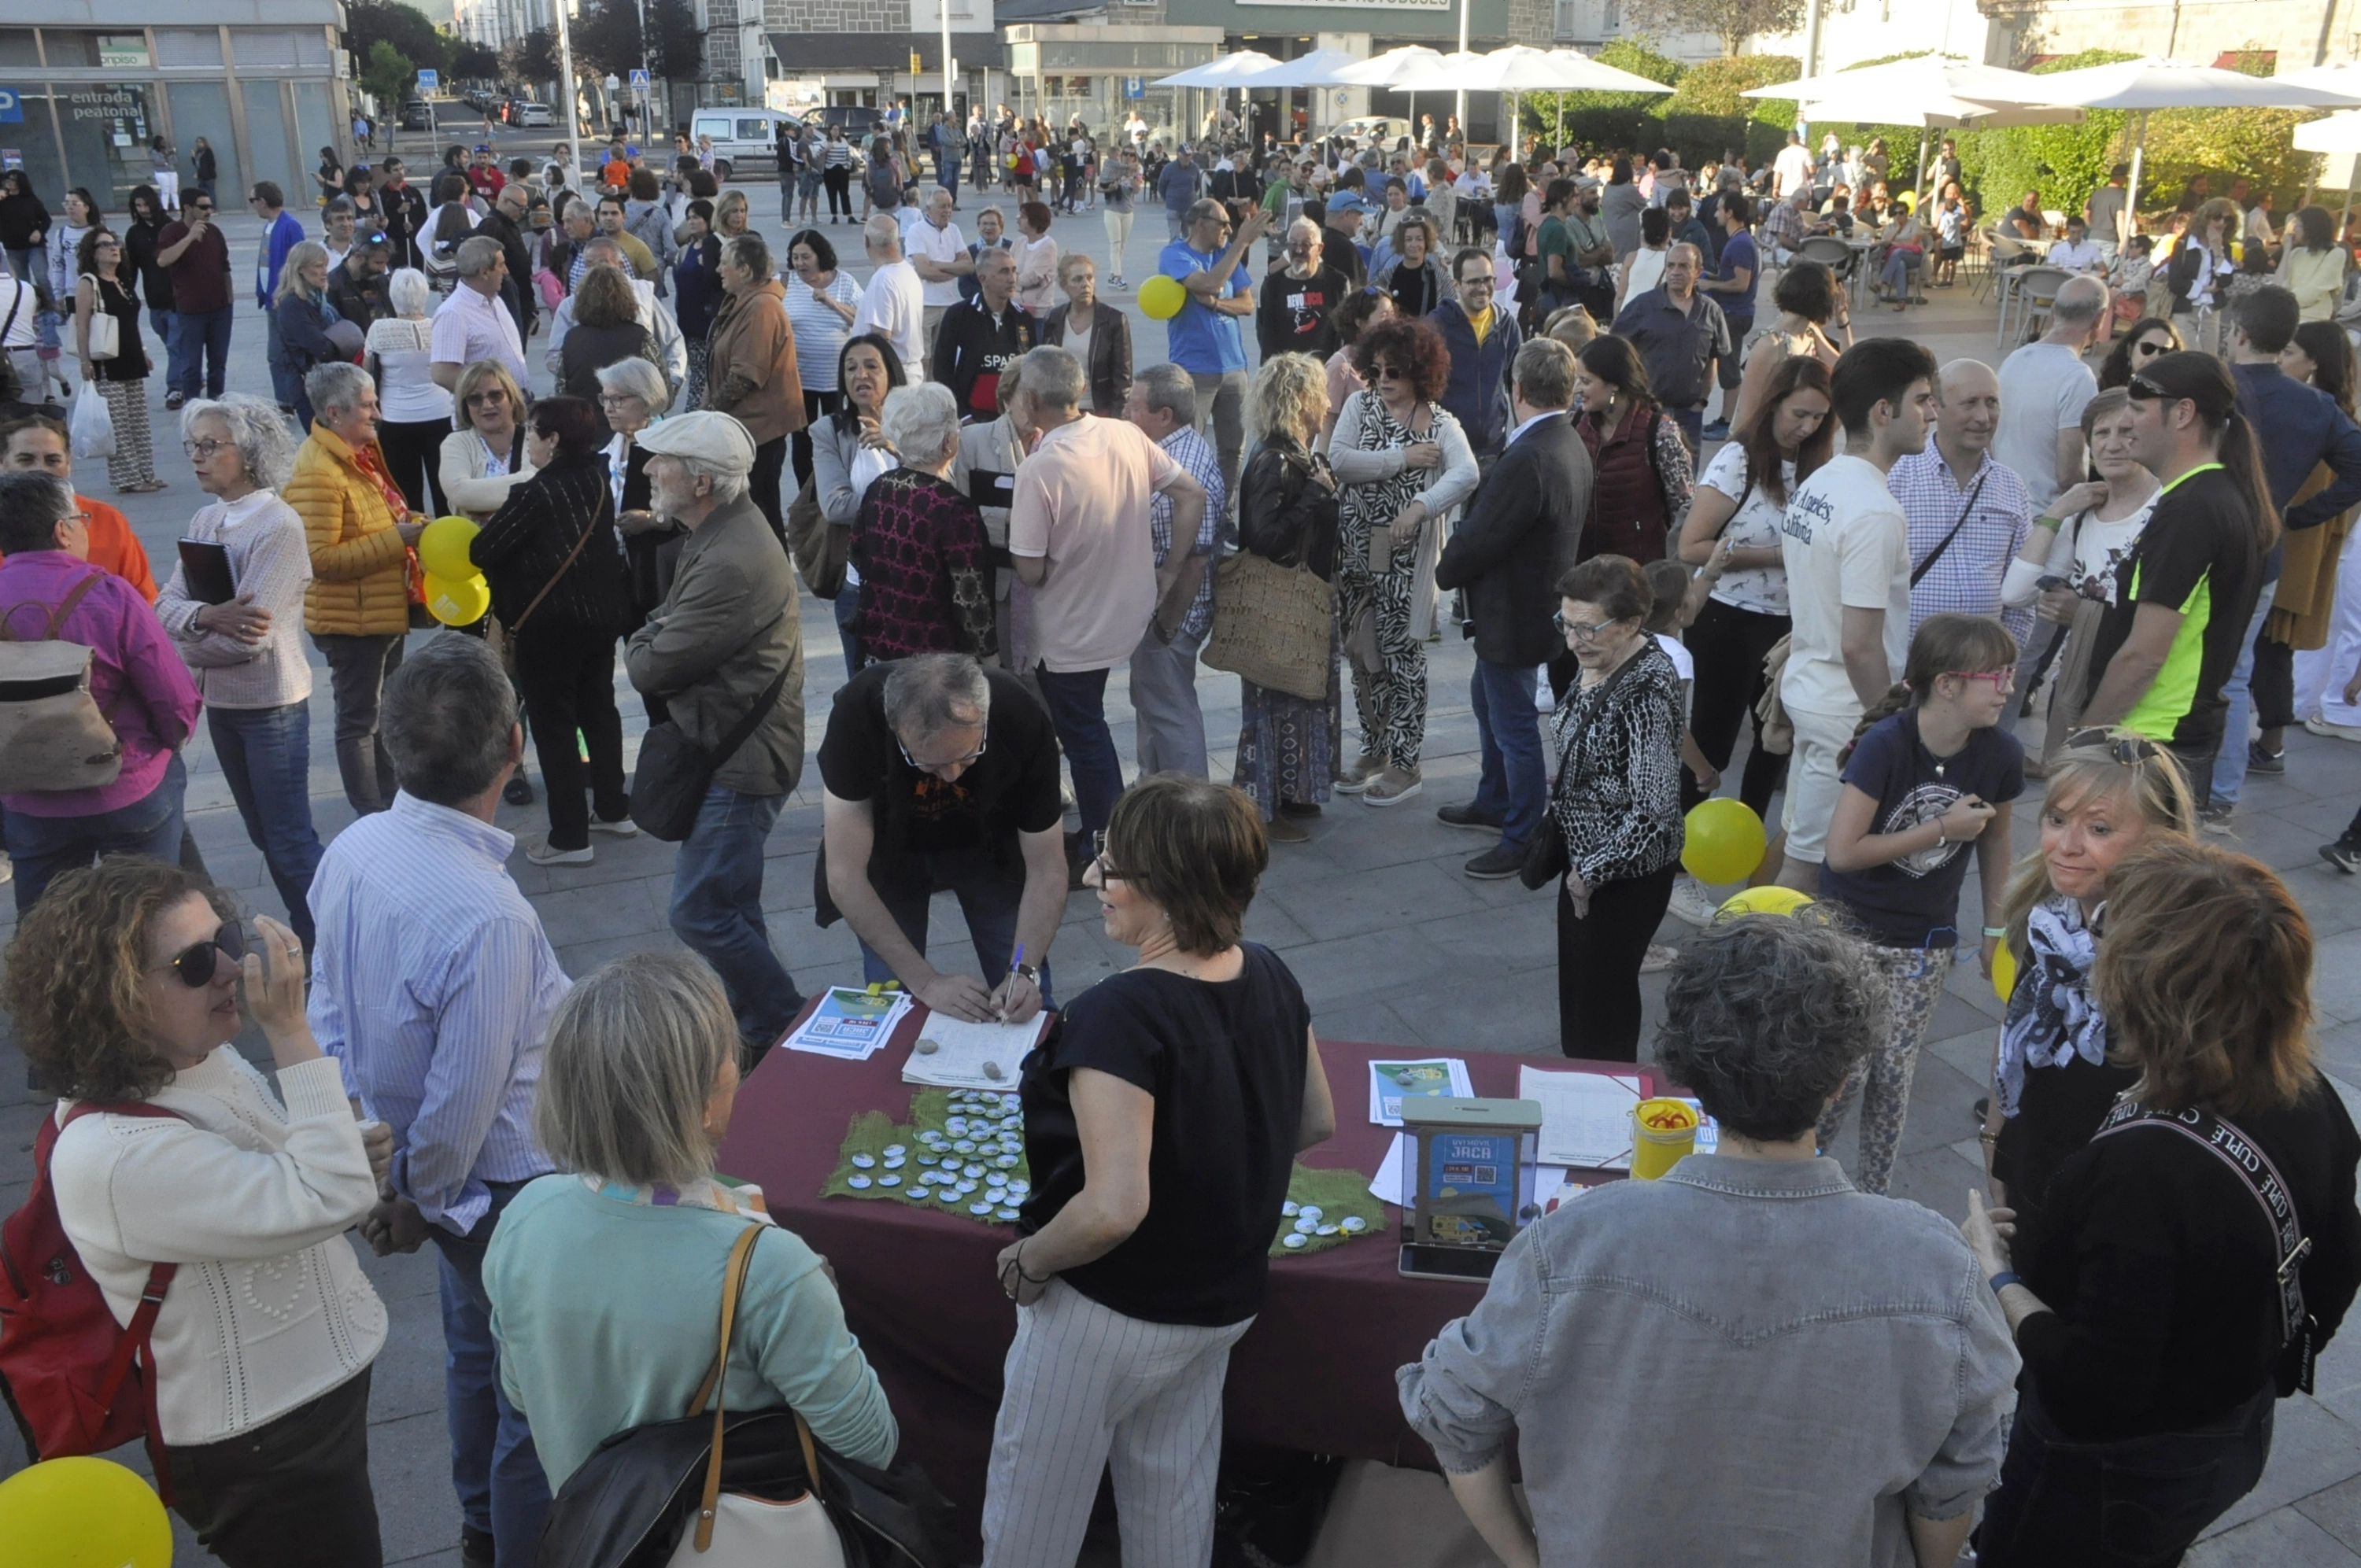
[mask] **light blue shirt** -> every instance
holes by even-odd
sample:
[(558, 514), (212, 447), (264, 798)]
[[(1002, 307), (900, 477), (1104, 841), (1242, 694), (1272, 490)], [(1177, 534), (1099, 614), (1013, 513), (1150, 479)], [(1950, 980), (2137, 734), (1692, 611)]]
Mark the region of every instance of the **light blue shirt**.
[[(1192, 374), (1219, 375), (1247, 368), (1240, 318), (1214, 311), (1193, 294), (1187, 298), (1180, 311), (1167, 323), (1169, 356), (1171, 362)], [(1198, 271), (1210, 271), (1220, 260), (1224, 251), (1198, 252), (1182, 239), (1170, 243), (1160, 254), (1159, 270), (1182, 282)], [(1246, 267), (1242, 259), (1217, 291), (1219, 298), (1233, 298), (1251, 291)]]
[(505, 868), (514, 837), (475, 818), (401, 792), (388, 811), (365, 817), (334, 839), (319, 866), (309, 896), (317, 928), (309, 1020), (321, 1049), (341, 1062), (347, 1089), (395, 1134), (393, 1184), (430, 1221), (464, 1236), (489, 1208), (488, 1181), (526, 1181), (553, 1168), (531, 1135), (532, 1111), (549, 1017), (570, 986), (535, 913)]

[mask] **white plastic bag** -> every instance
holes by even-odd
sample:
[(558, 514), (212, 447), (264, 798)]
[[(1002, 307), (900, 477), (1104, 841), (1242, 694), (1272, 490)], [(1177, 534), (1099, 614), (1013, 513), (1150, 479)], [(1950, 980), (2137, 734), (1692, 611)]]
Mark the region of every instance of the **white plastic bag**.
[(85, 378), (74, 398), (70, 415), (70, 426), (73, 455), (78, 459), (96, 459), (111, 457), (115, 454), (115, 436), (111, 413), (94, 382)]

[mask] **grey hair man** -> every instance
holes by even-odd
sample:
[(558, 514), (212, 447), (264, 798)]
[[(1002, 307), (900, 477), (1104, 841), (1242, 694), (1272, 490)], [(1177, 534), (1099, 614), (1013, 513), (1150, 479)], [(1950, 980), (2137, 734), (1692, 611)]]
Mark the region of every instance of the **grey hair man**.
[(1640, 353), (1650, 386), (1661, 407), (1681, 427), (1694, 458), (1701, 438), (1704, 408), (1715, 385), (1713, 366), (1734, 357), (1734, 338), (1720, 304), (1697, 289), (1704, 258), (1696, 245), (1685, 241), (1668, 247), (1662, 284), (1628, 300), (1613, 320), (1612, 334), (1628, 339)]
[(756, 447), (744, 427), (726, 413), (697, 411), (674, 416), (641, 433), (654, 513), (690, 531), (664, 602), (628, 641), (624, 663), (634, 686), (661, 707), (684, 741), (719, 760), (677, 858), (669, 919), (674, 932), (720, 974), (752, 1065), (789, 1025), (803, 999), (771, 945), (762, 902), (764, 843), (801, 772), (804, 755), (803, 655), (796, 590), (789, 560), (748, 491)]
[[(630, 279), (636, 302), (638, 322), (650, 334), (651, 348), (671, 390), (677, 393), (688, 374), (686, 340), (672, 312), (658, 304), (654, 283), (632, 278), (628, 253), (614, 236), (601, 234), (584, 243), (580, 250), (588, 265), (611, 264)], [(552, 318), (544, 365), (554, 378), (564, 380), (562, 346), (575, 322), (576, 297), (570, 292), (559, 304)]]
[(1256, 312), (1256, 334), (1263, 360), (1281, 352), (1308, 352), (1324, 360), (1340, 345), (1332, 316), (1351, 287), (1345, 273), (1326, 261), (1322, 226), (1300, 216), (1286, 227), (1283, 267), (1268, 273), (1262, 282)]
[(2059, 493), (2081, 481), (2088, 455), (2081, 428), (2082, 411), (2098, 390), (2096, 378), (2081, 356), (2103, 333), (2110, 297), (2106, 284), (2095, 278), (2077, 276), (2061, 284), (2054, 300), (2049, 328), (2041, 338), (2017, 348), (2004, 361), (1999, 370), (2000, 425), (1993, 443), (1995, 457), (2022, 479), (2036, 510), (2047, 508)]
[[(818, 758), (824, 789), (820, 925), (842, 916), (860, 941), (867, 981), (896, 981), (930, 1007), (965, 1020), (1026, 1022), (1051, 1002), (1047, 960), (1068, 893), (1058, 743), (1050, 718), (1017, 676), (956, 652), (928, 652), (869, 666), (837, 692)], [(976, 974), (945, 972), (928, 961), (928, 938), (929, 893), (948, 889), (959, 898), (979, 967)], [(911, 840), (921, 800), (950, 801), (957, 827), (938, 820), (930, 845)]]
[(910, 378), (916, 379), (925, 376), (928, 317), (924, 281), (905, 254), (900, 225), (891, 214), (879, 213), (865, 220), (862, 225), (863, 248), (874, 269), (855, 313), (851, 334), (879, 333), (894, 344)]
[[(1194, 584), (1184, 618), (1168, 641), (1152, 626), (1129, 657), (1130, 699), (1135, 711), (1137, 760), (1141, 773), (1170, 771), (1206, 776), (1209, 766), (1204, 724), (1195, 688), (1198, 652), (1210, 628), (1213, 609), (1213, 561), (1226, 492), (1216, 452), (1195, 427), (1197, 397), (1192, 377), (1170, 363), (1147, 367), (1137, 375), (1121, 412), (1199, 481), (1206, 493), (1207, 505), (1196, 536), (1186, 547), (1181, 570)], [(1158, 569), (1169, 567), (1174, 548), (1174, 502), (1159, 491), (1151, 499), (1149, 521)]]
[(922, 220), (901, 227), (900, 240), (922, 284), (925, 341), (932, 345), (944, 313), (961, 298), (960, 279), (976, 269), (976, 259), (967, 252), (965, 237), (952, 218), (953, 192), (939, 185), (928, 189), (921, 204)]
[(430, 373), (437, 384), (448, 389), (456, 386), (462, 368), (481, 359), (498, 359), (522, 385), (530, 378), (514, 314), (502, 303), (503, 284), (508, 281), (506, 256), (500, 243), (488, 236), (475, 236), (462, 242), (455, 254), (458, 283), (436, 311), (431, 330)]
[(1935, 429), (1924, 450), (1898, 457), (1887, 475), (1888, 488), (1907, 513), (1914, 581), (1910, 589), (1912, 632), (1930, 615), (1948, 611), (2000, 619), (2022, 645), (2032, 629), (2031, 609), (2003, 610), (2002, 589), (2009, 563), (2024, 548), (2036, 512), (2024, 479), (1991, 451), (2004, 406), (1999, 379), (1988, 365), (1963, 357), (1943, 364), (1935, 380)]
[(550, 1496), (523, 1414), (503, 1392), (482, 1264), (501, 1212), (525, 1184), (553, 1168), (533, 1135), (532, 1116), (548, 1019), (570, 986), (533, 907), (506, 870), (515, 839), (493, 824), (503, 785), (522, 755), (515, 693), (497, 656), (482, 640), (448, 630), (429, 641), (386, 682), (382, 726), (401, 788), (390, 810), (366, 817), (336, 836), (322, 858), (310, 895), (319, 923), (308, 1018), (323, 1051), (338, 1059), (365, 1112), (392, 1128), (395, 1153), (383, 1200), (363, 1225), (363, 1236), (380, 1255), (434, 1242), (442, 1255), (442, 1308), (454, 1441), (453, 1474), (473, 1555), (529, 1561)]

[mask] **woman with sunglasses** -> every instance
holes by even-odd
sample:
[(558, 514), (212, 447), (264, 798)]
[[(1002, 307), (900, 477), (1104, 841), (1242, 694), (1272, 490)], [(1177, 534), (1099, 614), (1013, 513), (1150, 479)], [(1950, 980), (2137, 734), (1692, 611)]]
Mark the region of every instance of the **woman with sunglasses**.
[(500, 510), (512, 488), (531, 477), (535, 470), (525, 449), (523, 424), (527, 402), (510, 372), (500, 361), (487, 359), (464, 367), (452, 389), (451, 431), (443, 438), (439, 464), (440, 479), (450, 506), (481, 524)]
[(2112, 1055), (2109, 1025), (2094, 997), (2092, 974), (2110, 874), (2125, 855), (2163, 839), (2193, 839), (2198, 821), (2185, 778), (2170, 753), (2129, 733), (2091, 729), (2075, 734), (2049, 767), (2039, 817), (2039, 846), (2014, 872), (2000, 920), (2017, 973), (1996, 1046), (1991, 1097), (1980, 1103), (1989, 1198), (1993, 1207), (2015, 1211), (2018, 1245), (2029, 1253), (2038, 1234), (2051, 1181), (2066, 1160), (2088, 1143), (2117, 1096), (2136, 1083), (2138, 1073)]
[[(146, 386), (152, 367), (140, 333), (137, 274), (126, 261), (119, 237), (103, 225), (87, 230), (76, 250), (77, 277), (73, 313), (76, 354), (84, 381), (96, 385), (112, 417), (115, 443), (106, 460), (110, 483), (120, 494), (148, 494), (168, 488), (155, 474)], [(101, 359), (93, 356), (93, 328), (102, 317), (113, 322), (117, 346), (112, 354)]]
[[(42, 1088), (60, 1096), (36, 1139), (66, 1235), (119, 1321), (130, 1321), (144, 1292), (162, 1289), (145, 1362), (173, 1508), (228, 1568), (334, 1563), (372, 1568), (383, 1561), (368, 1470), (368, 1412), (371, 1366), (387, 1336), (387, 1315), (344, 1234), (376, 1205), (392, 1151), (387, 1128), (357, 1122), (336, 1061), (323, 1055), (305, 1019), (303, 949), (286, 926), (257, 916), (257, 951), (249, 952), (228, 894), (161, 861), (123, 854), (60, 875), (22, 920), (6, 959), (5, 998), (17, 1040)], [(229, 1044), (241, 1031), (239, 981), (279, 1074), (277, 1090)]]
[(2102, 390), (2127, 387), (2131, 378), (2159, 355), (2180, 351), (2184, 345), (2177, 326), (2166, 317), (2151, 316), (2142, 317), (2126, 327), (2100, 367), (2096, 380)]
[[(1884, 1038), (1853, 1071), (1818, 1121), (1818, 1148), (1828, 1154), (1855, 1099), (1861, 1101), (1860, 1152), (1849, 1168), (1856, 1188), (1883, 1195), (1897, 1157), (1914, 1069), (1959, 946), (1959, 901), (1973, 845), (1985, 911), (2003, 908), (2009, 868), (2011, 802), (2024, 790), (2024, 750), (2002, 723), (2009, 712), (2018, 651), (2015, 639), (1993, 619), (1942, 612), (1927, 619), (1913, 635), (1902, 682), (1861, 717), (1852, 744), (1839, 757), (1843, 786), (1828, 830), (1820, 894), (1856, 920), (1889, 989)], [(1983, 931), (1980, 968), (1990, 977), (2001, 931), (1988, 925)]]

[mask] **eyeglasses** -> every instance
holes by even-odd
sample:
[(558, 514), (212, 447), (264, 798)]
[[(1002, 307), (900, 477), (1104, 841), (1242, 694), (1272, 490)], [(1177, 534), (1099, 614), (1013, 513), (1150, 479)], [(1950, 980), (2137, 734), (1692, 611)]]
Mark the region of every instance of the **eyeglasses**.
[(1129, 875), (1115, 868), (1107, 858), (1108, 830), (1101, 829), (1093, 832), (1092, 839), (1094, 861), (1103, 882), (1120, 880), (1133, 880)]
[(973, 766), (984, 755), (988, 746), (988, 733), (973, 751), (957, 758), (930, 762), (921, 762), (913, 757), (897, 733), (895, 740), (897, 750), (906, 764), (917, 771), (939, 775), (945, 770), (956, 768), (963, 771)]
[(1477, 289), (1488, 291), (1494, 288), (1495, 282), (1493, 277), (1488, 274), (1483, 276), (1472, 276), (1459, 280), (1459, 286), (1463, 288)]
[(606, 407), (614, 407), (638, 400), (642, 400), (638, 394), (601, 392), (597, 400), (599, 404)]
[(1573, 641), (1587, 642), (1594, 641), (1607, 630), (1620, 623), (1620, 618), (1612, 618), (1591, 626), (1568, 622), (1563, 611), (1553, 614), (1552, 621), (1556, 630)]
[(2154, 742), (2136, 734), (2116, 732), (2103, 728), (2091, 728), (2070, 732), (2063, 742), (2068, 749), (2106, 749), (2119, 765), (2132, 767), (2155, 759), (2163, 754)]
[(1372, 367), (1371, 373), (1372, 378), (1378, 379), (1397, 379), (1405, 378), (1407, 373), (1401, 367), (1380, 364)]
[(467, 393), (464, 400), (468, 406), (502, 402), (506, 400), (507, 394), (504, 389), (494, 387)]
[(1992, 681), (1997, 693), (2006, 693), (2014, 689), (2015, 671), (2012, 668), (1985, 671), (1949, 671), (1942, 673), (1968, 681)]
[(2160, 355), (2169, 351), (2160, 337), (2150, 336), (2133, 345), (2132, 353), (2144, 357)]
[(203, 461), (209, 460), (218, 453), (234, 448), (234, 442), (209, 439), (202, 440), (184, 440), (181, 444), (185, 455), (192, 460)]
[(247, 951), (243, 928), (236, 921), (225, 922), (211, 938), (188, 947), (163, 965), (156, 966), (148, 972), (173, 971), (183, 985), (192, 990), (203, 989), (215, 979), (219, 956), (226, 956), (234, 965), (241, 963)]

